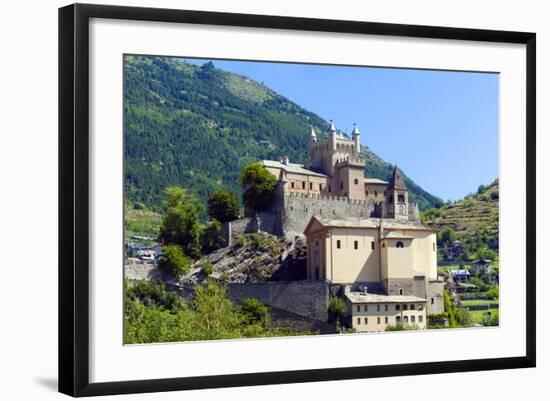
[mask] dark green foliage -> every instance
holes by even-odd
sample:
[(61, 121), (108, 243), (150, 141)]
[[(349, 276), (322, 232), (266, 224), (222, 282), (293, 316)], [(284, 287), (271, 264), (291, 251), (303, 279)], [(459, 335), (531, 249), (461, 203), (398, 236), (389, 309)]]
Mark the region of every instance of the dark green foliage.
[(225, 246), (226, 246), (226, 240), (221, 236), (222, 226), (220, 222), (216, 220), (213, 220), (203, 225), (201, 231), (201, 248), (203, 253), (206, 254), (210, 253)]
[(164, 308), (168, 310), (173, 310), (182, 306), (184, 301), (175, 293), (167, 291), (163, 284), (156, 284), (151, 281), (146, 280), (140, 281), (135, 285), (131, 286), (125, 278), (124, 286), (125, 284), (125, 297), (126, 302), (134, 301), (138, 301), (147, 306), (155, 306)]
[(259, 163), (253, 163), (246, 166), (243, 170), (240, 179), (241, 184), (243, 188), (243, 201), (246, 207), (258, 211), (265, 210), (270, 206), (274, 198), (274, 193), (277, 183), (276, 178), (264, 167)]
[(163, 247), (163, 252), (160, 259), (160, 267), (165, 270), (169, 272), (174, 276), (178, 277), (184, 275), (189, 271), (191, 263), (190, 259), (185, 255), (180, 245), (174, 244)]
[(344, 316), (347, 310), (347, 306), (345, 302), (342, 298), (338, 297), (332, 297), (329, 301), (328, 312), (329, 310), (329, 320), (338, 324), (341, 324)]
[(440, 232), (439, 234), (438, 232), (438, 243), (448, 245), (452, 244), (455, 239), (456, 239), (455, 232), (452, 228), (448, 227)]
[(236, 219), (239, 214), (239, 200), (233, 193), (225, 189), (216, 189), (210, 196), (208, 200), (208, 213), (211, 219), (215, 219), (222, 223), (228, 222)]
[(267, 324), (269, 315), (269, 308), (263, 304), (258, 300), (254, 298), (246, 298), (241, 301), (238, 309), (240, 314), (242, 315), (246, 324), (259, 324), (264, 327)]
[(165, 192), (166, 197), (164, 204), (166, 211), (163, 217), (160, 230), (159, 239), (166, 244), (176, 244), (181, 246), (188, 255), (195, 257), (199, 255), (201, 250), (201, 245), (200, 240), (202, 227), (200, 223), (199, 210), (195, 199), (189, 195), (185, 189), (178, 187), (168, 187)]
[[(264, 159), (276, 160), (281, 155), (288, 155), (293, 162), (306, 162), (310, 125), (322, 136), (328, 126), (327, 122), (253, 80), (217, 69), (211, 62), (199, 67), (177, 59), (157, 57), (126, 56), (124, 60), (124, 87), (125, 195), (130, 202), (141, 202), (154, 211), (159, 211), (163, 188), (174, 185), (184, 185), (205, 204), (210, 193), (221, 185), (227, 186), (234, 194), (241, 194), (238, 175), (246, 164)], [(364, 147), (363, 152), (367, 160), (366, 175), (386, 180), (390, 178), (393, 168)], [(440, 200), (421, 189), (405, 176), (411, 202), (418, 202), (421, 209), (435, 206)]]

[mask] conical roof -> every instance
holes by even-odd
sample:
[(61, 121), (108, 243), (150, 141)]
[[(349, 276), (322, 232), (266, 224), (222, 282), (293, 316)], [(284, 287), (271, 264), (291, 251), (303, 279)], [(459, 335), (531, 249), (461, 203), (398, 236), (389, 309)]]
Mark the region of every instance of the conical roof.
[(352, 132), (352, 135), (359, 135), (360, 133), (359, 128), (356, 126), (354, 126), (354, 128)]
[(314, 129), (313, 126), (311, 126), (310, 135), (311, 138), (316, 138), (316, 134)]
[(407, 190), (407, 188), (399, 170), (396, 165), (394, 169), (392, 176), (388, 185), (389, 190), (390, 189), (394, 189)]

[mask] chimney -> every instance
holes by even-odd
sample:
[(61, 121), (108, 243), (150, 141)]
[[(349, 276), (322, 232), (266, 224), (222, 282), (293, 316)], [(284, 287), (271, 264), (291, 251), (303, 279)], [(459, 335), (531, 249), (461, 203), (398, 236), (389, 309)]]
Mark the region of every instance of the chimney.
[(288, 165), (289, 163), (289, 157), (287, 156), (283, 156), (283, 164)]

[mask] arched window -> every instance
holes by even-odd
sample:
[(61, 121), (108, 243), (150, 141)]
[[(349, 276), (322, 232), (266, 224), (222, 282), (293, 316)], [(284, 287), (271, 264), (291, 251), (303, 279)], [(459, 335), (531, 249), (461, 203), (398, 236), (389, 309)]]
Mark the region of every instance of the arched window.
[(408, 322), (408, 316), (404, 316), (403, 319), (404, 324), (407, 324)]
[(424, 316), (420, 315), (418, 317), (418, 322), (421, 323), (423, 322), (423, 317)]
[(401, 317), (400, 316), (396, 316), (396, 324), (400, 324), (401, 322)]
[(413, 314), (411, 317), (411, 323), (415, 323), (415, 317)]
[(374, 196), (377, 197), (378, 195), (378, 193), (376, 189), (374, 192)]
[(403, 242), (401, 241), (397, 241), (396, 243), (396, 247), (399, 248), (403, 248), (404, 246)]

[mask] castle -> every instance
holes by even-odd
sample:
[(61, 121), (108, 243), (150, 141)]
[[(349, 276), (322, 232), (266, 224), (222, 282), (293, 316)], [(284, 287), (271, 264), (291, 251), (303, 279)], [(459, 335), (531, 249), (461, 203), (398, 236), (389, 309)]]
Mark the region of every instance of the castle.
[(339, 133), (332, 122), (326, 140), (319, 141), (313, 127), (310, 132), (309, 151), (310, 166), (306, 167), (301, 164), (291, 163), (286, 156), (277, 161), (263, 160), (262, 165), (278, 179), (278, 190), (272, 211), (277, 214), (275, 231), (288, 237), (302, 235), (307, 222), (314, 216), (331, 218), (340, 217), (366, 218), (371, 217), (418, 221), (418, 208), (416, 204), (409, 205), (409, 197), (407, 188), (398, 168), (394, 169), (392, 179), (388, 182), (375, 178), (364, 178), (365, 162), (360, 155), (360, 131), (356, 126), (351, 134), (352, 140)]
[(365, 162), (360, 155), (360, 130), (355, 126), (350, 138), (339, 133), (332, 122), (326, 140), (319, 140), (312, 127), (310, 134), (309, 151), (310, 165), (294, 164), (285, 157), (278, 161), (264, 160), (261, 164), (278, 179), (277, 195), (271, 211), (260, 216), (268, 231), (291, 237), (305, 235), (308, 249), (307, 276), (308, 280), (321, 280), (340, 288), (339, 292), (348, 305), (346, 324), (357, 331), (383, 331), (388, 325), (409, 324), (425, 328), (428, 314), (443, 313), (443, 283), (437, 275), (436, 232), (420, 223), (417, 205), (410, 205), (408, 190), (399, 170), (395, 167), (390, 182), (364, 177)]

